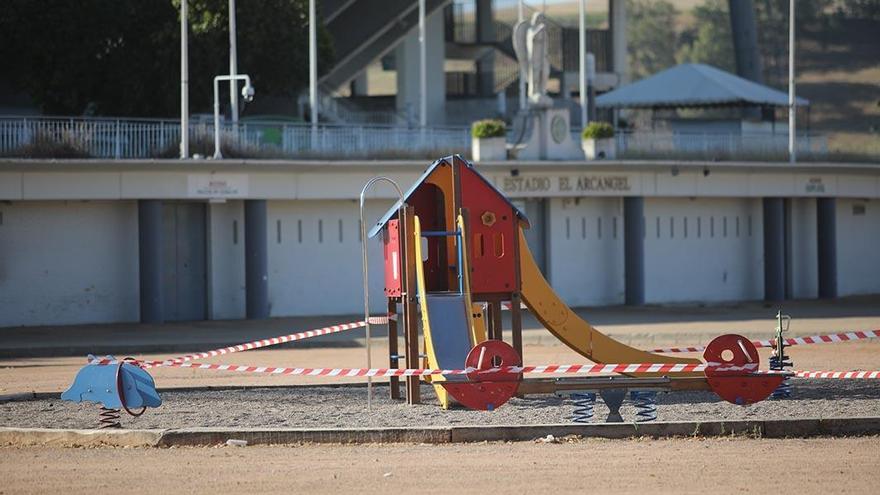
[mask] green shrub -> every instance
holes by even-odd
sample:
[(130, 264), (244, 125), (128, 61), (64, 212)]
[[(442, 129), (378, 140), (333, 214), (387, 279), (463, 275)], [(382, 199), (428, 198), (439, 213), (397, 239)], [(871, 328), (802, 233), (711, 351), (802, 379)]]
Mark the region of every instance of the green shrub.
[(582, 131), (582, 139), (604, 139), (614, 137), (614, 130), (611, 124), (604, 122), (592, 122)]
[(503, 120), (491, 119), (478, 120), (472, 124), (472, 136), (475, 138), (485, 138), (502, 137), (506, 136), (506, 125)]

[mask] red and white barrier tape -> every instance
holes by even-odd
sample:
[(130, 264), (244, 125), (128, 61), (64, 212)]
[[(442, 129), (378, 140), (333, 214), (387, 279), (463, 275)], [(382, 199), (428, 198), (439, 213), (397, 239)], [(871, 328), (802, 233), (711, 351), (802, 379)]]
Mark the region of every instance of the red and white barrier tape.
[[(458, 369), (428, 369), (358, 368), (315, 368), (275, 367), (185, 362), (172, 362), (162, 366), (221, 371), (257, 373), (279, 375), (295, 375), (319, 377), (379, 377), (445, 375), (464, 375), (472, 373), (501, 373), (519, 374), (523, 373), (544, 374), (658, 373), (687, 373), (704, 371), (710, 366), (717, 367), (717, 371), (748, 371), (761, 374), (784, 374), (802, 378), (835, 379), (880, 379), (880, 371), (805, 371), (801, 370), (785, 371), (756, 370), (756, 365), (732, 366), (722, 367), (717, 363), (681, 364), (654, 363), (632, 364), (583, 364), (520, 366), (512, 366), (478, 370), (474, 368)], [(118, 364), (119, 360), (112, 360), (106, 359), (91, 359), (88, 364), (99, 365), (109, 365)]]
[[(787, 338), (783, 341), (786, 346), (829, 343), (835, 343), (866, 339), (880, 338), (880, 330), (869, 330), (867, 331), (860, 331), (802, 337)], [(649, 352), (664, 353), (699, 352), (704, 350), (706, 346), (694, 346), (690, 347), (677, 347), (653, 349)], [(756, 340), (751, 342), (758, 348), (765, 348), (774, 347), (775, 339), (769, 340)]]
[[(630, 373), (683, 373), (704, 371), (709, 365), (704, 363), (684, 364), (660, 363), (628, 364), (581, 364), (522, 366), (511, 366), (479, 370), (472, 368), (447, 370), (443, 369), (338, 368), (315, 368), (275, 367), (217, 364), (190, 362), (173, 362), (163, 366), (226, 371), (291, 375), (342, 377), (376, 377), (442, 375), (462, 375), (472, 373), (494, 373), (498, 372), (516, 374), (525, 373), (548, 374)], [(740, 367), (735, 366), (719, 367), (720, 371), (754, 371), (758, 365), (750, 364)], [(89, 364), (108, 365), (119, 363), (115, 360), (93, 359)]]
[[(145, 368), (165, 366), (170, 366), (198, 359), (207, 358), (231, 353), (240, 352), (307, 339), (319, 336), (332, 334), (367, 326), (364, 320), (350, 323), (341, 324), (275, 337), (197, 353), (171, 358), (166, 360), (146, 361), (136, 361), (139, 365)], [(370, 325), (385, 324), (389, 321), (389, 316), (370, 317)], [(111, 364), (115, 361), (105, 359), (98, 359), (90, 362), (97, 364)]]
[[(344, 368), (304, 368), (282, 367), (261, 367), (241, 365), (228, 365), (187, 362), (173, 364), (169, 366), (222, 371), (258, 373), (280, 375), (297, 375), (319, 377), (376, 377), (446, 375), (464, 375), (472, 373), (496, 373), (500, 372), (514, 374), (526, 373), (543, 374), (591, 374), (614, 373), (665, 373), (672, 374), (679, 373), (702, 372), (709, 366), (703, 363), (697, 364), (616, 364), (580, 365), (550, 365), (494, 368), (485, 370), (470, 368), (454, 370), (434, 369)], [(843, 379), (880, 379), (880, 371), (792, 371), (783, 373), (802, 378)], [(717, 371), (748, 371), (766, 374), (780, 373), (755, 370), (755, 365), (717, 367)]]
[(805, 378), (836, 379), (880, 379), (880, 371), (809, 371), (797, 370), (792, 372), (796, 377)]

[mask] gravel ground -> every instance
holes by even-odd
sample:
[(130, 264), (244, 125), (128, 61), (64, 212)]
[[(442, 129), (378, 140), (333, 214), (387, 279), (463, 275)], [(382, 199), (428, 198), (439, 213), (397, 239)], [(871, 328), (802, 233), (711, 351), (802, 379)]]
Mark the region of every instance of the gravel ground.
[[(366, 388), (361, 386), (321, 387), (304, 386), (197, 391), (168, 391), (162, 393), (163, 405), (137, 418), (122, 414), (123, 427), (132, 428), (234, 427), (327, 427), (344, 428), (349, 427), (544, 424), (569, 423), (574, 406), (570, 400), (548, 395), (512, 399), (508, 404), (491, 413), (471, 411), (460, 408), (445, 411), (439, 408), (431, 387), (423, 386), (424, 405), (410, 407), (402, 402), (389, 400), (385, 386), (376, 386), (373, 411), (366, 411)], [(747, 407), (736, 406), (722, 401), (710, 392), (678, 392), (658, 394), (658, 419), (664, 421), (688, 420), (818, 418), (880, 416), (880, 380), (815, 380), (793, 379), (793, 398), (785, 400), (769, 400)], [(100, 410), (93, 403), (75, 404), (54, 398), (0, 403), (0, 427), (94, 428)], [(635, 410), (628, 399), (621, 411), (626, 422), (635, 419)], [(594, 421), (604, 421), (608, 410), (598, 399)]]

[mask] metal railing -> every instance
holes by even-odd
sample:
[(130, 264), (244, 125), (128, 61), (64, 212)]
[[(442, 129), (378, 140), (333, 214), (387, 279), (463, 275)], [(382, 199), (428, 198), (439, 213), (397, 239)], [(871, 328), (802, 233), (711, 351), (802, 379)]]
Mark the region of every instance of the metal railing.
[[(349, 157), (397, 157), (420, 156), (429, 153), (466, 153), (470, 148), (470, 130), (466, 127), (434, 127), (425, 129), (382, 125), (344, 125), (320, 124), (315, 133), (307, 123), (268, 122), (243, 122), (235, 127), (230, 123), (221, 123), (221, 140), (226, 157), (294, 158), (308, 156)], [(169, 120), (31, 117), (0, 117), (0, 156), (11, 157), (71, 158), (80, 157), (123, 159), (131, 158), (176, 158), (180, 136), (180, 122)], [(213, 122), (195, 121), (189, 127), (192, 152), (208, 155), (213, 147)]]
[[(642, 132), (618, 133), (616, 137), (618, 155), (625, 156), (651, 155), (660, 156), (691, 156), (708, 158), (765, 157), (769, 158), (788, 153), (788, 134), (688, 133), (660, 132), (656, 133)], [(827, 138), (822, 134), (802, 133), (797, 136), (796, 143), (798, 152), (815, 156), (823, 156), (827, 154)]]
[(461, 153), (469, 152), (471, 139), (469, 127), (450, 127), (414, 128), (386, 126), (321, 126), (315, 136), (307, 126), (285, 126), (282, 132), (282, 149), (285, 154), (293, 155), (302, 154), (324, 154), (338, 156), (372, 156), (401, 157), (439, 151), (446, 153), (456, 152)]
[(17, 152), (39, 153), (40, 149), (61, 148), (68, 152), (87, 156), (103, 158), (147, 157), (157, 155), (167, 148), (176, 146), (180, 138), (180, 122), (173, 121), (130, 119), (104, 119), (62, 118), (43, 117), (19, 118), (0, 117), (0, 156), (15, 156)]

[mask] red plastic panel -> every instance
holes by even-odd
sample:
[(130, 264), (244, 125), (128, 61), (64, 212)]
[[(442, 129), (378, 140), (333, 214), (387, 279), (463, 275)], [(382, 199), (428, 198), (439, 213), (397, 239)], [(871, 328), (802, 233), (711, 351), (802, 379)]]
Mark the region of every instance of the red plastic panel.
[(402, 289), (402, 271), (399, 220), (395, 219), (388, 221), (383, 232), (384, 264), (385, 280), (385, 293), (386, 297), (400, 297)]
[[(465, 363), (466, 367), (484, 370), (495, 367), (512, 366), (521, 366), (521, 358), (514, 348), (505, 342), (498, 340), (488, 340), (476, 345), (468, 354)], [(481, 373), (475, 372), (467, 374), (469, 381), (494, 381), (498, 382), (507, 381), (518, 381), (522, 380), (522, 375), (502, 372)]]
[[(702, 355), (708, 366), (705, 372), (707, 376), (719, 376), (748, 375), (757, 368), (760, 360), (757, 350), (754, 345), (748, 338), (735, 334), (727, 334), (714, 338), (706, 347)], [(724, 368), (743, 367), (749, 364), (753, 365), (753, 370), (729, 370)], [(713, 367), (713, 363), (719, 365)]]
[(752, 376), (708, 376), (707, 381), (714, 392), (725, 401), (739, 405), (749, 405), (767, 399), (782, 382), (784, 375), (754, 375)]
[[(515, 394), (523, 375), (499, 372), (492, 373), (468, 373), (469, 382), (439, 382), (454, 399), (468, 408), (476, 410), (493, 410), (504, 404)], [(488, 340), (476, 345), (468, 354), (465, 363), (466, 367), (486, 370), (494, 367), (511, 366), (521, 366), (521, 358), (514, 348), (505, 342), (497, 340)]]
[(506, 403), (511, 397), (515, 395), (519, 385), (520, 381), (507, 382), (439, 382), (449, 393), (454, 399), (469, 409), (491, 411)]
[(513, 210), (504, 197), (490, 186), (473, 169), (462, 166), (460, 175), (462, 207), (469, 209), (471, 234), (469, 240), (471, 255), (471, 289), (473, 294), (512, 292), (516, 290), (516, 261), (514, 257), (514, 244), (517, 240), (516, 234), (516, 218)]
[(747, 405), (762, 401), (769, 397), (785, 378), (781, 375), (753, 375), (752, 370), (744, 369), (736, 370), (724, 369), (731, 367), (744, 367), (748, 365), (754, 365), (753, 370), (757, 370), (759, 362), (759, 355), (753, 343), (744, 336), (733, 334), (728, 334), (717, 337), (708, 344), (703, 354), (706, 364), (717, 363), (719, 366), (710, 366), (706, 368), (707, 381), (713, 391), (721, 398), (728, 402), (739, 405)]

